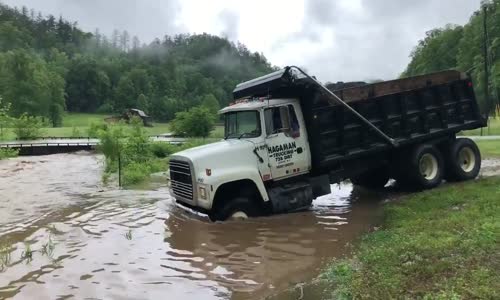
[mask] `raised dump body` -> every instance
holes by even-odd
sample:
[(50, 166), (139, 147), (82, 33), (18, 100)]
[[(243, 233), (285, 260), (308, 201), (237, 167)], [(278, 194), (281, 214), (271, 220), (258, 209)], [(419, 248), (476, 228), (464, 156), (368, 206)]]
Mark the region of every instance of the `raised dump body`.
[[(461, 131), (485, 126), (486, 121), (480, 114), (470, 77), (458, 71), (444, 71), (437, 73), (364, 85), (356, 87), (332, 91), (341, 99), (397, 143), (401, 147), (443, 136), (453, 135)], [(392, 147), (363, 121), (338, 102), (332, 102), (332, 96), (323, 91), (315, 82), (294, 72), (289, 67), (285, 69), (246, 83), (239, 85), (234, 92), (235, 98), (265, 96), (272, 98), (291, 97), (300, 99), (309, 138), (313, 169), (329, 168), (340, 160), (350, 159), (387, 149)]]
[[(472, 81), (464, 74), (454, 71), (447, 71), (430, 75), (384, 82), (342, 90), (334, 91), (338, 96), (372, 123), (403, 147), (408, 144), (417, 143), (443, 136), (459, 133), (460, 131), (478, 128), (485, 125), (485, 120), (480, 114), (472, 86)], [(367, 125), (341, 105), (332, 105), (328, 95), (318, 92), (309, 100), (305, 99), (301, 102), (308, 127), (309, 138), (314, 166), (323, 167), (337, 160), (349, 158), (359, 155), (364, 155), (391, 147), (381, 137), (371, 130)]]

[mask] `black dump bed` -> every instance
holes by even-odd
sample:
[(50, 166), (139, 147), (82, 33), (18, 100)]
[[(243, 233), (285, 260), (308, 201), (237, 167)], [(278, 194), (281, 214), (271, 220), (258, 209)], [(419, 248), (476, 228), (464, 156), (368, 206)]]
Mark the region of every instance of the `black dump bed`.
[[(480, 114), (470, 77), (457, 71), (446, 71), (432, 74), (366, 85), (334, 91), (337, 96), (395, 141), (398, 147), (455, 134), (463, 130), (475, 129), (486, 125), (486, 121)], [(310, 148), (312, 153), (313, 169), (323, 169), (337, 164), (341, 160), (351, 159), (394, 147), (372, 129), (364, 122), (345, 107), (337, 102), (332, 101), (332, 96), (327, 93), (312, 79), (302, 75), (293, 68), (289, 67), (271, 74), (238, 85), (232, 94), (237, 99), (244, 97), (300, 98), (309, 137)]]

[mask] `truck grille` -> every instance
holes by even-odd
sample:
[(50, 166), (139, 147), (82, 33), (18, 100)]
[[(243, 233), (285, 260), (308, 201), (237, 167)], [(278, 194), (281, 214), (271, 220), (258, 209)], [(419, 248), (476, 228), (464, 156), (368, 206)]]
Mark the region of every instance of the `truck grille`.
[(171, 185), (174, 195), (178, 196), (185, 199), (193, 200), (193, 185), (190, 166), (188, 162), (176, 160), (170, 160), (170, 175)]

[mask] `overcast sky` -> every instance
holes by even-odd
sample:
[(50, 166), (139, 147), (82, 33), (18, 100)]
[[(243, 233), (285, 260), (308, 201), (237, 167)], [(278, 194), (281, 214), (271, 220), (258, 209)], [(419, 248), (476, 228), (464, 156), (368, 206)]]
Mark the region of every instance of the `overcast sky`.
[(83, 29), (93, 31), (97, 28), (108, 35), (115, 29), (126, 30), (148, 43), (156, 37), (184, 32), (222, 34), (234, 41), (241, 41), (252, 51), (262, 52), (274, 65), (283, 66), (295, 64), (304, 67), (323, 81), (335, 81), (389, 79), (396, 77), (405, 69), (412, 49), (428, 30), (448, 24), (465, 24), (473, 12), (479, 8), (480, 0), (246, 0), (90, 0), (0, 0), (4, 3), (13, 6), (27, 6), (45, 14), (62, 15), (67, 19), (78, 22)]

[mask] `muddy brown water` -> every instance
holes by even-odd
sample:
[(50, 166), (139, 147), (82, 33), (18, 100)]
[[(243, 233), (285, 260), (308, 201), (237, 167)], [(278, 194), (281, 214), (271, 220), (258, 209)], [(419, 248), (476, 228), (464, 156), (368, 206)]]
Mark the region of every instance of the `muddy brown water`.
[(31, 299), (155, 299), (159, 298), (178, 299), (258, 299), (281, 293), (300, 283), (310, 281), (334, 258), (346, 254), (349, 244), (372, 226), (377, 218), (381, 200), (395, 196), (387, 192), (369, 192), (353, 188), (350, 184), (333, 185), (331, 194), (316, 200), (309, 211), (250, 220), (242, 222), (210, 223), (206, 218), (186, 212), (175, 205), (161, 177), (142, 190), (121, 190), (114, 186), (105, 186), (101, 183), (102, 157), (91, 153), (78, 153), (33, 157), (21, 157), (0, 162), (0, 298)]

